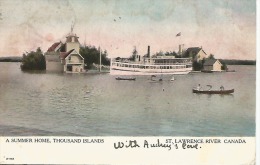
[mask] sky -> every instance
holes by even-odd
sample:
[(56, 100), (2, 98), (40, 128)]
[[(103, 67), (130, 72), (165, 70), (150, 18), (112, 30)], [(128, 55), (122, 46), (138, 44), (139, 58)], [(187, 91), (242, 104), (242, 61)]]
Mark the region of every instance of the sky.
[[(79, 43), (99, 47), (108, 52), (108, 57), (130, 57), (135, 46), (140, 55), (146, 54), (148, 45), (150, 45), (151, 54), (161, 51), (178, 51), (178, 44), (184, 44), (184, 48), (193, 47), (202, 47), (207, 54), (214, 54), (215, 58), (228, 59), (241, 59), (256, 60), (256, 0), (162, 0), (94, 0), (11, 0), (0, 0), (0, 57), (7, 56), (21, 56), (23, 52), (28, 52), (39, 47), (45, 52), (54, 42), (65, 41), (66, 36), (71, 30), (71, 26), (74, 25), (73, 32), (79, 36)], [(175, 37), (178, 32), (181, 32), (181, 36)]]

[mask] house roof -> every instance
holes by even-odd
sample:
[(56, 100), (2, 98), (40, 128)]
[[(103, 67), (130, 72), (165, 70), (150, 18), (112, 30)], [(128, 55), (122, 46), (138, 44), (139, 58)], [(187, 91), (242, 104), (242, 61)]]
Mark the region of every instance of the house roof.
[(51, 52), (56, 50), (55, 49), (60, 43), (61, 42), (57, 42), (52, 45), (52, 46), (48, 48), (47, 52)]
[(70, 53), (74, 51), (74, 49), (71, 50), (67, 52), (60, 52), (60, 57), (61, 59), (65, 59)]
[[(60, 58), (63, 59), (67, 58), (75, 49), (73, 49), (67, 52), (60, 52)], [(82, 59), (84, 59), (81, 55), (77, 53)], [(76, 52), (76, 51), (75, 50), (75, 52)]]
[(195, 52), (193, 53), (198, 54), (201, 49), (206, 55), (206, 52), (201, 48), (203, 47), (191, 47), (187, 49), (186, 52)]
[(206, 60), (204, 64), (204, 66), (211, 66), (217, 61), (219, 60), (216, 59), (208, 59), (210, 60)]
[(197, 47), (191, 47), (189, 48), (185, 51), (190, 52), (191, 52), (191, 51), (196, 53), (196, 54), (203, 48)]

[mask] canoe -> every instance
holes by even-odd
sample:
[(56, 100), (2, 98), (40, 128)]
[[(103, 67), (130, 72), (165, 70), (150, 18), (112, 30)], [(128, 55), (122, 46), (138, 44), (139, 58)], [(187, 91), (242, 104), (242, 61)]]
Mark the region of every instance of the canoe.
[(234, 89), (226, 90), (201, 90), (193, 89), (193, 93), (209, 94), (229, 94), (234, 93)]
[(136, 80), (136, 78), (128, 78), (116, 77), (116, 80)]

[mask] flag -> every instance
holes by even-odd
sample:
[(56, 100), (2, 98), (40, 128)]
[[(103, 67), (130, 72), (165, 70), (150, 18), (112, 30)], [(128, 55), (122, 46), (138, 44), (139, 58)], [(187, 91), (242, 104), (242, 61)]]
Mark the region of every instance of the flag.
[(176, 33), (176, 37), (181, 36), (181, 32), (180, 31), (177, 35)]

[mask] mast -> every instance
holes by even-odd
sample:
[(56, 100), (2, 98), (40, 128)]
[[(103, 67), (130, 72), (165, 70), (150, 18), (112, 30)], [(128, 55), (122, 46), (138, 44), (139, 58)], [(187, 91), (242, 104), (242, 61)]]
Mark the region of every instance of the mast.
[(100, 57), (99, 70), (100, 73), (101, 71), (101, 48), (99, 46)]
[(86, 49), (86, 33), (85, 33), (84, 46)]

